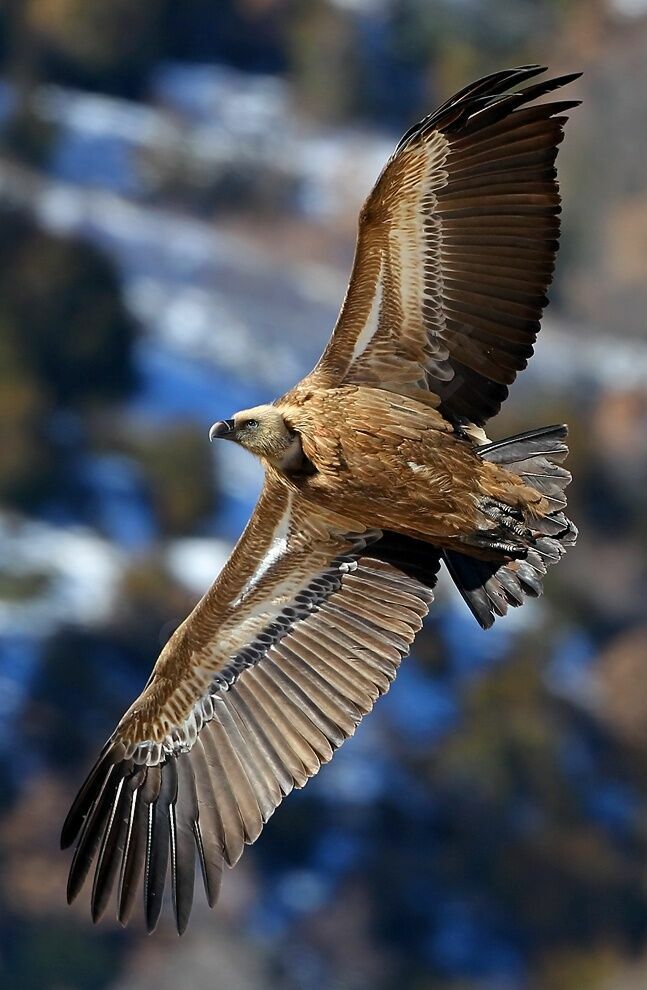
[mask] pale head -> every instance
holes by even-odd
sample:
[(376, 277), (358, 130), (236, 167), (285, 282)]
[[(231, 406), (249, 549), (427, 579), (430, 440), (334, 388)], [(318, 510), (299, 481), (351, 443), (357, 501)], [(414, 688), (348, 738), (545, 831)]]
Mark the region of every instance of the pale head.
[(287, 468), (297, 446), (300, 452), (300, 441), (296, 433), (287, 424), (281, 411), (272, 405), (267, 404), (258, 406), (235, 413), (231, 419), (220, 421), (213, 425), (209, 433), (210, 440), (219, 439), (226, 439), (237, 443), (255, 455), (268, 461), (278, 467)]

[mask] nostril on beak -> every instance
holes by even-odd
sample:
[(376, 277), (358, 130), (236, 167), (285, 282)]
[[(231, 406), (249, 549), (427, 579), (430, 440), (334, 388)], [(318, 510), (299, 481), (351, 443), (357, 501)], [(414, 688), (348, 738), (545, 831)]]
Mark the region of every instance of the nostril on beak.
[(218, 438), (231, 438), (235, 430), (235, 426), (233, 418), (228, 420), (218, 421), (211, 426), (209, 433), (209, 438), (210, 442)]

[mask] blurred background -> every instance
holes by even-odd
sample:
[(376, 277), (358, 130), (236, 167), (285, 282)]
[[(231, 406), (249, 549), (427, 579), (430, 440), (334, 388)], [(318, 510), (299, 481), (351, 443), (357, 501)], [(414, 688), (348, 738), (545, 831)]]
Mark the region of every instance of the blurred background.
[[(642, 990), (647, 987), (647, 502), (647, 0), (260, 0), (0, 0), (0, 985), (14, 990), (348, 990)], [(585, 71), (572, 91), (585, 102), (572, 116), (559, 162), (566, 209), (558, 271), (536, 356), (490, 433), (494, 436), (562, 420), (571, 423), (571, 514), (581, 528), (580, 542), (548, 580), (546, 596), (483, 632), (444, 583), (423, 634), (393, 689), (328, 767), (281, 808), (226, 883), (215, 915), (198, 900), (188, 933), (179, 941), (167, 917), (151, 939), (138, 924), (123, 932), (110, 917), (94, 930), (86, 903), (64, 905), (68, 857), (57, 850), (59, 827), (73, 794), (106, 736), (144, 683), (160, 647), (215, 576), (253, 506), (261, 478), (251, 459), (229, 446), (210, 450), (206, 431), (213, 420), (280, 393), (312, 366), (330, 331), (348, 279), (358, 208), (400, 133), (450, 93), (488, 70), (542, 61), (554, 72)]]

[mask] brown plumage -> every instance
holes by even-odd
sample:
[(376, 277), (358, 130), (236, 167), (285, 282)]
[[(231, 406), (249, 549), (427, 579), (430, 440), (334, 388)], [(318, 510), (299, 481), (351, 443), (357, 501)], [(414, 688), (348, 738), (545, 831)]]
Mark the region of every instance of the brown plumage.
[(318, 771), (390, 685), (428, 610), (442, 560), (481, 626), (540, 592), (543, 573), (575, 540), (575, 529), (565, 516), (565, 427), (552, 427), (491, 444), (480, 428), (500, 407), (515, 376), (532, 353), (557, 248), (559, 200), (554, 163), (569, 102), (534, 103), (573, 79), (572, 75), (509, 91), (544, 70), (527, 67), (494, 74), (469, 86), (405, 135), (362, 210), (355, 262), (347, 294), (331, 340), (314, 371), (276, 403), (247, 410), (213, 425), (210, 436), (234, 440), (262, 459), (266, 469), (265, 486), (249, 524), (216, 582), (164, 647), (146, 688), (116, 728), (77, 797), (63, 828), (62, 845), (76, 844), (68, 887), (69, 900), (75, 898), (93, 864), (92, 915), (100, 918), (116, 885), (118, 918), (126, 923), (141, 881), (147, 927), (156, 927), (168, 872), (177, 927), (184, 931), (192, 904), (195, 863), (200, 863), (208, 903), (218, 898), (223, 864), (233, 865), (286, 794)]

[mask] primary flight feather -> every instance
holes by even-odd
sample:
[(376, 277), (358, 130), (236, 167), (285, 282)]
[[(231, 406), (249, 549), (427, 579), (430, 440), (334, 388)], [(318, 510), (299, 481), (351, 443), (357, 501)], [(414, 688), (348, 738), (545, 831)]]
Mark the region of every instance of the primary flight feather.
[(62, 845), (76, 844), (68, 885), (68, 900), (74, 899), (92, 868), (91, 916), (100, 918), (116, 886), (118, 919), (128, 921), (141, 885), (148, 930), (158, 922), (168, 873), (178, 932), (189, 920), (197, 861), (210, 906), (218, 900), (223, 864), (233, 866), (286, 794), (317, 772), (388, 688), (427, 614), (438, 570), (443, 562), (477, 620), (485, 627), (529, 596), (540, 595), (543, 574), (575, 540), (575, 527), (565, 516), (565, 427), (549, 427), (490, 444), (481, 427), (498, 411), (514, 379), (532, 354), (558, 245), (560, 201), (554, 164), (567, 112), (575, 101), (534, 102), (576, 78), (574, 74), (521, 87), (544, 69), (531, 66), (495, 73), (467, 87), (405, 134), (361, 211), (355, 263), (337, 325), (317, 367), (290, 392), (274, 402), (214, 423), (209, 437), (235, 441), (263, 460), (266, 482), (249, 524), (217, 580), (162, 650), (146, 688), (117, 726), (79, 793), (63, 826)]

